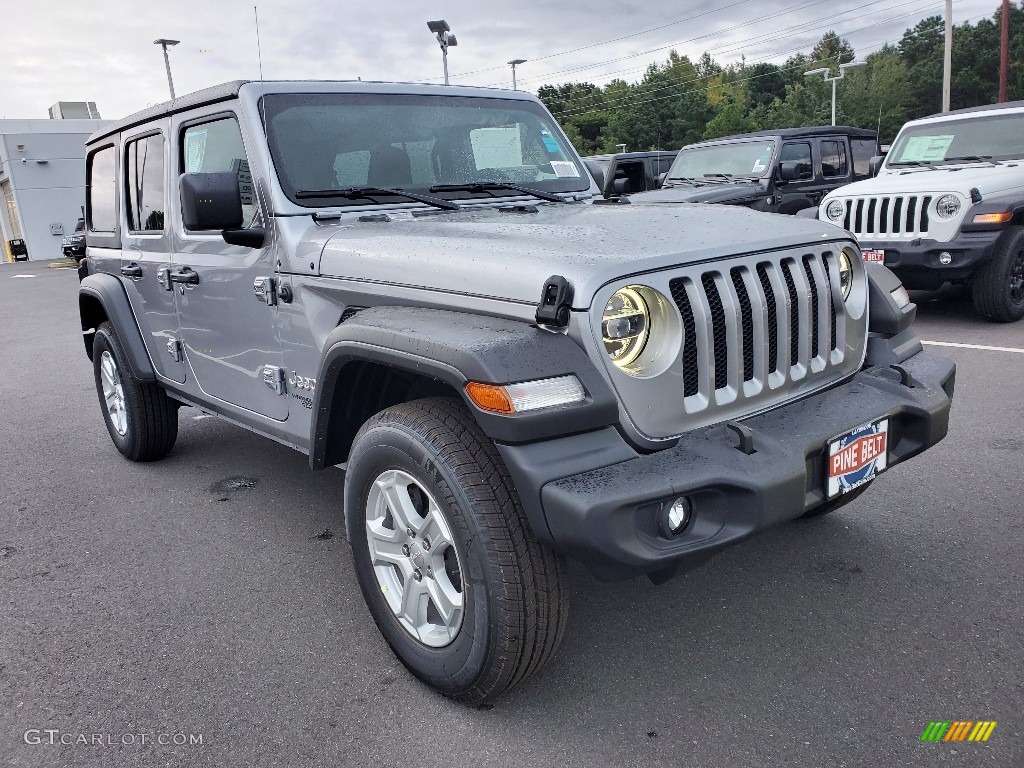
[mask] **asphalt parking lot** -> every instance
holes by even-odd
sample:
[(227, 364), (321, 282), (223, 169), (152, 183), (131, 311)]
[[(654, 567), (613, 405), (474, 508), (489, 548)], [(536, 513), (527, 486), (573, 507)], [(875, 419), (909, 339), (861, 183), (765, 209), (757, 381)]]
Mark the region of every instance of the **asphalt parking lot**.
[[(0, 766), (648, 766), (1024, 766), (1024, 500), (1024, 327), (981, 323), (961, 293), (921, 297), (918, 331), (924, 340), (998, 348), (934, 347), (959, 363), (951, 435), (934, 450), (881, 476), (868, 494), (834, 515), (778, 528), (729, 550), (701, 569), (656, 588), (645, 579), (604, 585), (576, 566), (571, 569), (571, 623), (561, 650), (546, 670), (487, 709), (467, 709), (434, 694), (410, 677), (381, 640), (357, 589), (341, 524), (342, 471), (309, 472), (305, 456), (235, 427), (182, 408), (178, 442), (171, 457), (157, 464), (130, 464), (115, 450), (103, 426), (91, 371), (78, 332), (75, 272), (38, 264), (0, 265), (2, 487), (0, 522)], [(934, 720), (996, 720), (998, 724), (987, 743), (921, 743), (922, 730)]]

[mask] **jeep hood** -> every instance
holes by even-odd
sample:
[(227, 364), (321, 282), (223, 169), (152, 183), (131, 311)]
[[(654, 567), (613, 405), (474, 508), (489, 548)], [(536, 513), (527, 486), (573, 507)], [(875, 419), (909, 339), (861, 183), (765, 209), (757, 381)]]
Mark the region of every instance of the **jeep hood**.
[(563, 275), (574, 287), (573, 308), (586, 309), (597, 289), (610, 281), (674, 266), (753, 252), (850, 238), (846, 232), (828, 223), (728, 207), (697, 205), (599, 205), (578, 203), (536, 205), (536, 212), (502, 212), (493, 207), (374, 221), (349, 220), (311, 227), (300, 250), (308, 252), (323, 243), (319, 262), (320, 275), (535, 304), (539, 301), (544, 283), (551, 275)]
[(751, 204), (767, 194), (763, 186), (758, 182), (738, 183), (698, 183), (694, 184), (675, 182), (659, 189), (633, 194), (629, 198), (632, 203), (710, 203), (740, 205)]
[(948, 192), (956, 192), (970, 200), (970, 190), (977, 187), (984, 199), (1024, 187), (1024, 169), (1019, 161), (1003, 165), (995, 166), (984, 164), (941, 166), (934, 169), (921, 168), (888, 171), (874, 178), (852, 183), (835, 190), (828, 195), (828, 199), (891, 194), (930, 194)]

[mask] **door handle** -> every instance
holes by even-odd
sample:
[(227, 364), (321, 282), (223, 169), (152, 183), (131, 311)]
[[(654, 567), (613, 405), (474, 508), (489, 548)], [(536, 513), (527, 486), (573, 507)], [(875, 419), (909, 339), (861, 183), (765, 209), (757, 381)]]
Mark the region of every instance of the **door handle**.
[(189, 267), (183, 267), (178, 271), (172, 271), (169, 275), (171, 281), (175, 283), (198, 284), (200, 281), (199, 274)]
[(120, 271), (123, 276), (131, 278), (139, 278), (143, 277), (143, 270), (141, 266), (134, 262), (122, 267)]

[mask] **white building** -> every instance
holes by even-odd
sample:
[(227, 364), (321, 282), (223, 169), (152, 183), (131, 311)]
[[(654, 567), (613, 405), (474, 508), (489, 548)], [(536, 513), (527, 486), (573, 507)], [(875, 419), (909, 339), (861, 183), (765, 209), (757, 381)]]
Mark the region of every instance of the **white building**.
[(0, 261), (11, 260), (10, 240), (24, 240), (30, 260), (56, 259), (62, 257), (61, 244), (63, 235), (72, 233), (78, 219), (83, 216), (85, 184), (85, 142), (89, 135), (110, 122), (96, 119), (46, 119), (18, 120), (0, 120), (0, 197), (3, 201), (0, 212)]

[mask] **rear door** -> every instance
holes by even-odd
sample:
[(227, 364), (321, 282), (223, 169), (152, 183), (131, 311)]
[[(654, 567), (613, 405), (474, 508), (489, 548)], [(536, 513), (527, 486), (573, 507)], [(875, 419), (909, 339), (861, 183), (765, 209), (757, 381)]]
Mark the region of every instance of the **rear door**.
[(186, 367), (177, 344), (178, 320), (170, 277), (170, 240), (165, 213), (169, 189), (168, 167), (169, 151), (167, 136), (169, 119), (123, 135), (121, 165), (121, 206), (124, 213), (120, 271), (134, 312), (158, 374), (180, 383), (186, 380)]
[[(270, 237), (264, 247), (254, 248), (226, 244), (219, 231), (186, 231), (181, 218), (180, 198), (175, 195), (171, 269), (183, 353), (204, 399), (210, 397), (281, 422), (288, 416), (287, 401), (283, 388), (275, 386), (274, 376), (282, 380), (280, 343), (277, 330), (278, 308), (255, 298), (254, 280), (276, 276)], [(202, 116), (176, 117), (174, 123), (176, 173), (232, 172), (237, 176), (243, 204), (244, 226), (262, 226), (266, 216), (260, 209), (237, 115), (222, 111)]]

